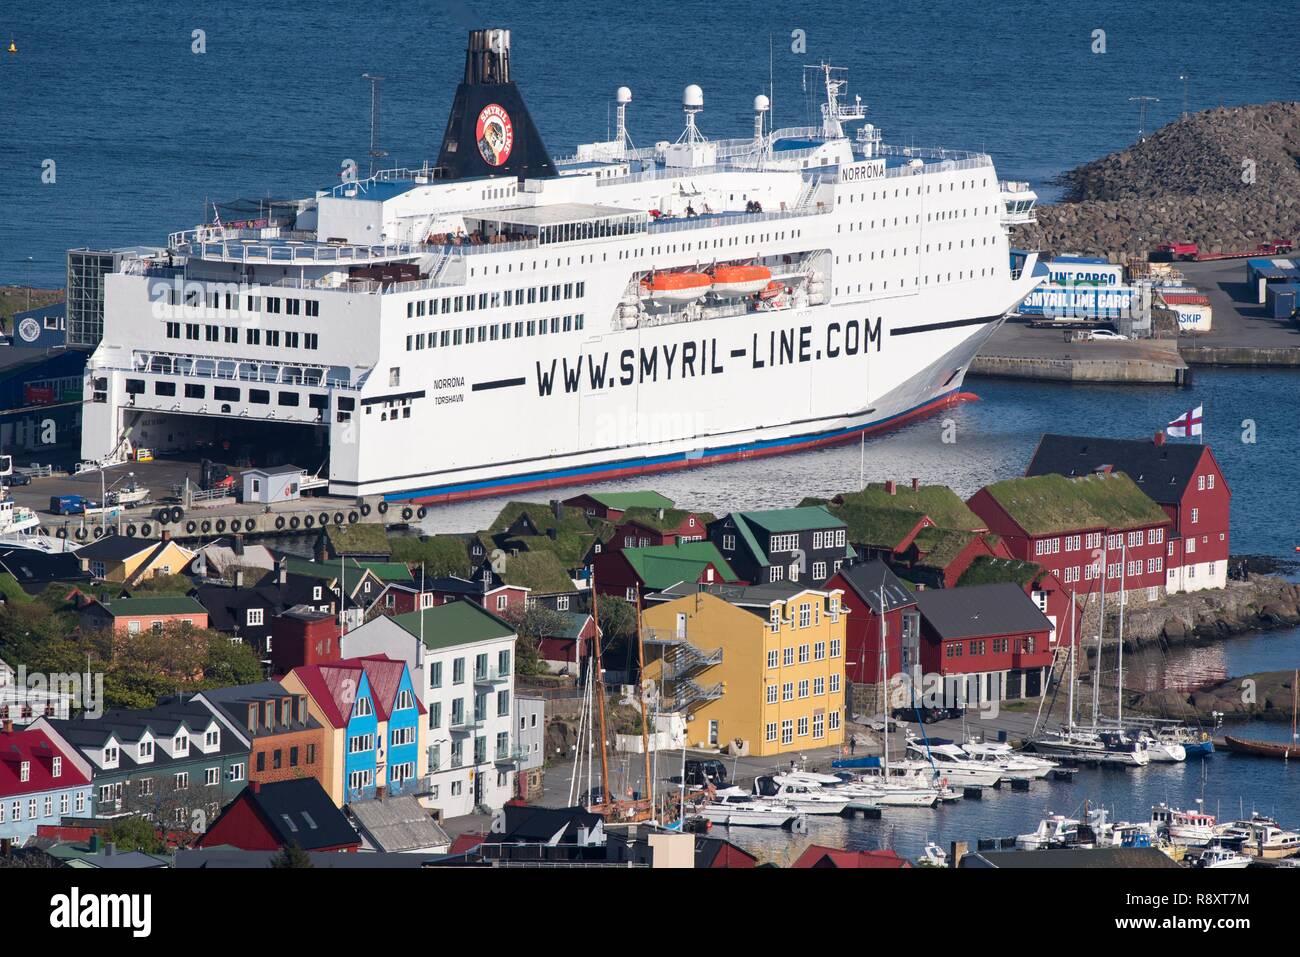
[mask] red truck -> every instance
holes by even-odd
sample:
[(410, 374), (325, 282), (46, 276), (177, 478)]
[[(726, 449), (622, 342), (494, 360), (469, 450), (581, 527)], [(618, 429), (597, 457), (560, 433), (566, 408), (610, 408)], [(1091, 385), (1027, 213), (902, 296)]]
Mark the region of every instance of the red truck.
[(1197, 259), (1199, 252), (1199, 248), (1195, 243), (1183, 242), (1173, 242), (1163, 244), (1157, 247), (1157, 253), (1166, 255), (1172, 260), (1184, 260), (1191, 261)]
[(1273, 239), (1273, 240), (1261, 243), (1257, 247), (1257, 252), (1266, 255), (1274, 255), (1290, 253), (1293, 249), (1293, 245), (1291, 241), (1280, 239)]

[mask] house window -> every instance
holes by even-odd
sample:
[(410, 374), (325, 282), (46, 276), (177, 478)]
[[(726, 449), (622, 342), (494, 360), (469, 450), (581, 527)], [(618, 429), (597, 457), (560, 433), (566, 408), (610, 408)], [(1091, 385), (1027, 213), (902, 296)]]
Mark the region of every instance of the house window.
[(766, 691), (766, 702), (769, 704), (773, 704), (777, 703), (778, 697), (778, 686), (774, 683), (767, 686)]
[(840, 674), (833, 672), (829, 676), (829, 690), (832, 695), (840, 691)]
[(769, 579), (772, 582), (783, 580), (784, 576), (784, 566), (778, 565), (770, 566)]
[(827, 564), (823, 561), (821, 562), (815, 562), (813, 565), (813, 576), (815, 580), (820, 580), (825, 579), (827, 572)]
[(806, 716), (801, 716), (798, 720), (798, 734), (800, 737), (804, 737), (808, 736), (809, 730), (809, 718)]
[(788, 719), (781, 722), (781, 743), (787, 745), (793, 743), (793, 721)]
[(369, 716), (374, 712), (369, 698), (362, 696), (357, 699), (355, 709), (355, 715), (359, 717)]
[(227, 773), (228, 779), (232, 782), (244, 781), (246, 767), (242, 762), (230, 765)]
[(735, 547), (735, 536), (732, 534), (724, 534), (722, 537), (722, 545), (724, 551), (734, 551)]
[(215, 767), (205, 769), (205, 786), (217, 786), (220, 782), (220, 769)]
[(798, 697), (802, 699), (808, 697), (810, 684), (808, 679), (801, 679), (798, 684)]
[(782, 656), (783, 660), (783, 664), (786, 668), (794, 665), (794, 646), (783, 648)]
[(1191, 524), (1197, 524), (1199, 520), (1199, 509), (1195, 507), (1191, 509)]
[(496, 596), (496, 607), (498, 611), (506, 610), (508, 602), (508, 597), (504, 594)]
[(775, 648), (767, 652), (767, 666), (770, 670), (778, 667), (778, 652)]
[(793, 682), (785, 682), (782, 686), (782, 701), (792, 701), (794, 698), (794, 687)]
[(556, 600), (556, 607), (558, 611), (565, 611), (569, 610), (570, 602), (570, 596), (558, 596)]
[(810, 644), (802, 644), (798, 646), (798, 659), (800, 664), (806, 664), (810, 659)]
[(175, 774), (174, 779), (174, 790), (186, 790), (189, 786), (189, 776), (188, 772), (180, 772)]
[(777, 722), (770, 722), (765, 725), (765, 740), (768, 742), (774, 742), (777, 738)]
[(840, 639), (831, 639), (830, 644), (830, 658), (836, 658), (840, 657), (841, 649), (841, 643)]
[(812, 737), (816, 739), (824, 737), (824, 713), (818, 712), (813, 715), (812, 722)]
[(251, 608), (247, 610), (247, 617), (246, 624), (249, 626), (259, 626), (263, 625), (263, 621), (264, 609), (258, 608)]

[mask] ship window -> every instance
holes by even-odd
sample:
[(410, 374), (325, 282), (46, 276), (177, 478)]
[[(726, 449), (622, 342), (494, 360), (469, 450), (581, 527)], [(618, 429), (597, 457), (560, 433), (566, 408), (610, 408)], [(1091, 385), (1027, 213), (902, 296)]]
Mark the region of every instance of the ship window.
[(312, 317), (319, 317), (319, 301), (315, 300), (305, 300), (305, 311), (307, 316)]
[(191, 399), (204, 399), (206, 396), (206, 386), (199, 384), (186, 384), (184, 389), (185, 397)]
[(214, 399), (225, 402), (234, 401), (239, 401), (240, 397), (240, 389), (228, 387), (214, 386)]
[(156, 395), (165, 396), (176, 396), (176, 387), (174, 382), (157, 381), (154, 385), (154, 391)]
[(449, 344), (450, 334), (446, 329), (440, 332), (440, 345), (445, 347)]
[(143, 394), (145, 391), (145, 384), (144, 380), (134, 379), (127, 379), (125, 382), (125, 390), (127, 394)]
[(535, 335), (536, 331), (536, 324), (534, 320), (529, 320), (527, 323), (527, 335), (531, 337)]
[(559, 317), (552, 317), (550, 321), (550, 331), (553, 333), (558, 333), (560, 328), (560, 321)]
[(269, 404), (270, 400), (270, 394), (268, 390), (256, 389), (250, 389), (249, 392), (248, 402), (255, 404)]
[(516, 338), (524, 336), (524, 324), (521, 320), (514, 323), (514, 335)]

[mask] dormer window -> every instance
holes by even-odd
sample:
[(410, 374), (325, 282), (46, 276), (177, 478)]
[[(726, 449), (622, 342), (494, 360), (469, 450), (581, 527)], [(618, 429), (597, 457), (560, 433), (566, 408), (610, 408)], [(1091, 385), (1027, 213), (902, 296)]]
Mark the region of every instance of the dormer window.
[(143, 761), (148, 760), (152, 760), (154, 756), (154, 743), (152, 739), (142, 739), (138, 745), (139, 760)]
[(188, 755), (189, 751), (189, 738), (187, 732), (181, 731), (176, 734), (173, 740), (173, 755)]
[(28, 782), (30, 778), (30, 761), (22, 761), (20, 764), (20, 782)]
[(318, 601), (322, 599), (322, 586), (315, 586), (313, 589), (313, 600)]
[(105, 768), (112, 768), (117, 766), (119, 761), (119, 748), (115, 745), (108, 745), (104, 747), (103, 756), (103, 763)]
[(220, 735), (218, 729), (213, 728), (205, 732), (204, 745), (206, 749), (218, 749), (220, 741)]
[(362, 717), (371, 715), (373, 711), (369, 698), (365, 697), (361, 697), (357, 699), (355, 711), (356, 716)]

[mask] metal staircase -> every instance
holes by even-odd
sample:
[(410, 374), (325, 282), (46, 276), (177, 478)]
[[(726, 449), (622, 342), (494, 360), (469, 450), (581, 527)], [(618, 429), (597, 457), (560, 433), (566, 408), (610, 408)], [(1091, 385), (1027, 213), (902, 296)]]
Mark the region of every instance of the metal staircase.
[(721, 698), (725, 692), (723, 682), (704, 684), (697, 680), (703, 672), (721, 663), (723, 659), (722, 647), (708, 651), (691, 643), (684, 635), (659, 629), (646, 629), (644, 637), (646, 645), (658, 645), (662, 650), (662, 669), (661, 678), (666, 696), (671, 697), (673, 711), (689, 711), (692, 707)]

